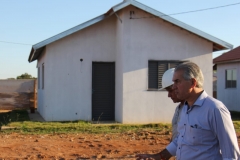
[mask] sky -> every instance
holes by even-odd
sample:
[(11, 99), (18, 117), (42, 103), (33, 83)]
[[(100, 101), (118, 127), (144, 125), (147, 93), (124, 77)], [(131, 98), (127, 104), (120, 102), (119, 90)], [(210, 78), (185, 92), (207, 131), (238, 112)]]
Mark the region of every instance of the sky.
[[(124, 0), (20, 0), (0, 0), (0, 79), (15, 78), (20, 75), (26, 73), (30, 74), (34, 77), (37, 77), (36, 61), (29, 63), (28, 59), (32, 46), (33, 45), (53, 36), (105, 13), (113, 6), (123, 1)], [(211, 35), (229, 43), (236, 47), (240, 46), (240, 23), (239, 19), (240, 15), (240, 0), (137, 0), (137, 1), (146, 5), (165, 14), (171, 14), (198, 10), (217, 7), (232, 4), (237, 4), (226, 7), (223, 7), (215, 9), (211, 9), (199, 12), (194, 12), (183, 14), (170, 15), (174, 18)], [(230, 50), (224, 50), (226, 51), (213, 52), (213, 58), (214, 58)]]

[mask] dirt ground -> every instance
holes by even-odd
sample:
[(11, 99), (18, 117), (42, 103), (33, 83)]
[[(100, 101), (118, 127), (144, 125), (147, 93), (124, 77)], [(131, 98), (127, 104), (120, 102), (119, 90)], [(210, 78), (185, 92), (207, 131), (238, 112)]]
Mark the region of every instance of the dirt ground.
[[(171, 135), (164, 135), (158, 132), (146, 132), (148, 131), (135, 134), (136, 133), (115, 134), (103, 134), (99, 135), (93, 134), (59, 134), (37, 135), (25, 135), (17, 133), (7, 134), (0, 134), (0, 158), (5, 160), (10, 159), (51, 159), (64, 160), (71, 159), (75, 160), (86, 159), (134, 159), (135, 155), (139, 153), (156, 153), (165, 148), (165, 147), (169, 142)], [(238, 135), (238, 141), (240, 144), (240, 132)]]
[(71, 159), (134, 159), (135, 155), (139, 153), (155, 153), (161, 150), (168, 144), (170, 139), (170, 135), (162, 135), (161, 133), (149, 132), (142, 132), (138, 134), (133, 133), (117, 134), (103, 134), (99, 135), (79, 134), (59, 134), (37, 135), (25, 135), (17, 133), (7, 134), (0, 134), (0, 158), (3, 159), (59, 159), (57, 160)]

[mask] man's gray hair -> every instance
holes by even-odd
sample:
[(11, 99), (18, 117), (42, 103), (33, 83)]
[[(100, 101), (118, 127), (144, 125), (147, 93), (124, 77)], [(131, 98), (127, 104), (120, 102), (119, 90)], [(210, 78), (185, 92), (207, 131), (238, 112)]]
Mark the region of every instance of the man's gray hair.
[(192, 62), (185, 62), (183, 63), (178, 65), (175, 69), (175, 71), (183, 70), (184, 74), (183, 73), (183, 78), (186, 80), (192, 80), (190, 79), (195, 78), (197, 82), (197, 83), (196, 87), (199, 88), (203, 88), (204, 78), (201, 70), (198, 65)]

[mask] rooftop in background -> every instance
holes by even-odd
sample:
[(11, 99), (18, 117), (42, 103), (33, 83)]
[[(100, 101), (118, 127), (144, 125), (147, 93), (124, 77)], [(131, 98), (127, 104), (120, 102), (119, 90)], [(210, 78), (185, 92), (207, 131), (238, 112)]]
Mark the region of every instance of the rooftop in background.
[(221, 55), (220, 56), (213, 59), (213, 63), (215, 64), (218, 63), (231, 62), (240, 61), (240, 46), (239, 46), (234, 49)]

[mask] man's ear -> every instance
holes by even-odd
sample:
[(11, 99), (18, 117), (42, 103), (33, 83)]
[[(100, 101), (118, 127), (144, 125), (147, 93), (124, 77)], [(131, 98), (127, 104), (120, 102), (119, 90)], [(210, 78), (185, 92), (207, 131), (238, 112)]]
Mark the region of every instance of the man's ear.
[(192, 82), (191, 87), (193, 88), (197, 86), (197, 82), (195, 78), (192, 78), (191, 80)]

